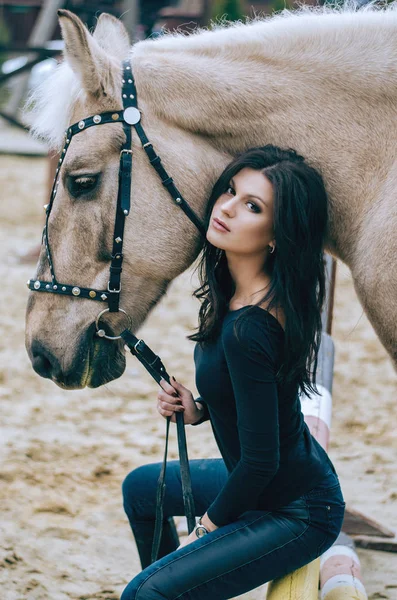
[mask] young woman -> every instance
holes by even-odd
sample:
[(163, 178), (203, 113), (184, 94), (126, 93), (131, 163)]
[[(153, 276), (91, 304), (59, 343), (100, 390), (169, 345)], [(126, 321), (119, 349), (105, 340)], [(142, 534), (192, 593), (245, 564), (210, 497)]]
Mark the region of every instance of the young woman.
[(315, 379), (321, 334), (321, 313), (325, 292), (325, 268), (323, 258), (323, 244), (327, 226), (327, 197), (321, 175), (293, 150), (269, 145), (244, 151), (227, 166), (213, 188), (206, 214), (207, 235), (199, 267), (201, 286), (193, 294), (201, 300), (198, 332), (188, 337), (195, 342), (196, 385), (201, 397), (195, 400), (189, 390), (175, 380), (170, 385), (164, 381), (158, 396), (158, 411), (165, 417), (183, 410), (185, 424), (197, 425), (209, 419), (222, 458), (189, 460), (196, 513), (201, 518), (192, 533), (180, 544), (173, 519), (177, 515), (185, 515), (178, 460), (167, 463), (163, 534), (158, 560), (151, 565), (150, 557), (155, 521), (156, 488), (162, 462), (147, 464), (132, 471), (123, 482), (124, 507), (134, 534), (143, 570), (127, 585), (121, 600), (219, 600), (232, 598), (288, 573), (314, 560), (334, 543), (342, 527), (345, 505), (337, 474), (327, 454), (311, 435), (301, 412), (299, 393), (317, 393)]

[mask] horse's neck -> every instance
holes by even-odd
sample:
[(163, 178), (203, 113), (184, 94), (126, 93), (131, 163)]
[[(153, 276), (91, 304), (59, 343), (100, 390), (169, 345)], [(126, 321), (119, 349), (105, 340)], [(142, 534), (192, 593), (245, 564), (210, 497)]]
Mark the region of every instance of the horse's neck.
[(368, 153), (374, 153), (385, 161), (386, 144), (395, 120), (397, 76), (397, 48), (390, 33), (397, 31), (397, 11), (294, 17), (183, 37), (166, 36), (156, 41), (143, 41), (134, 47), (132, 60), (139, 96), (150, 113), (183, 129), (208, 136), (216, 147), (232, 154), (252, 146), (268, 143), (294, 148), (323, 168), (331, 193), (347, 206), (358, 198), (373, 177)]
[(145, 41), (135, 46), (133, 58), (138, 90), (159, 116), (189, 130), (225, 139), (235, 145), (242, 139), (241, 132), (254, 143), (262, 139), (265, 132), (271, 139), (273, 131), (280, 132), (280, 118), (284, 129), (288, 123), (296, 132), (296, 126), (315, 126), (316, 122), (324, 126), (324, 119), (337, 117), (341, 123), (347, 117), (346, 106), (352, 98), (363, 103), (388, 89), (393, 96), (397, 82), (397, 71), (389, 66), (397, 64), (397, 49), (391, 36), (384, 33), (397, 30), (397, 10), (386, 14), (378, 13), (309, 15), (255, 23), (186, 37), (168, 37), (155, 41)]

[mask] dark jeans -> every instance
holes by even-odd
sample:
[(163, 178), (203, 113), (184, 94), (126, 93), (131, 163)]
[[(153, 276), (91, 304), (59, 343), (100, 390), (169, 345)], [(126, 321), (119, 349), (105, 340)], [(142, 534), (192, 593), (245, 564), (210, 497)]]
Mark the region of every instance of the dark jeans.
[[(143, 465), (130, 472), (123, 482), (124, 507), (135, 538), (143, 570), (131, 580), (122, 593), (121, 600), (221, 600), (235, 597), (274, 579), (285, 575), (312, 561), (326, 551), (335, 541), (342, 527), (345, 505), (338, 477), (331, 468), (319, 485), (296, 500), (276, 510), (248, 510), (235, 521), (219, 528), (176, 550), (180, 543), (172, 516), (184, 516), (181, 481), (178, 460), (167, 462), (163, 533), (158, 560), (150, 565), (150, 557), (155, 521), (156, 488), (162, 462)], [(228, 475), (223, 459), (210, 459), (189, 460), (196, 516), (203, 515), (224, 484)]]

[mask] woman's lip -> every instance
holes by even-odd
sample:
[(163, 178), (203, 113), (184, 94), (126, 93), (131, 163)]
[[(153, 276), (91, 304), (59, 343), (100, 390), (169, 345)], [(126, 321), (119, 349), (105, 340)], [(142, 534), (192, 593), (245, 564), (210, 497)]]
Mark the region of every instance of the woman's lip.
[(214, 227), (215, 228), (220, 231), (227, 232), (229, 232), (229, 230), (227, 229), (222, 225), (215, 219), (213, 219), (212, 223)]

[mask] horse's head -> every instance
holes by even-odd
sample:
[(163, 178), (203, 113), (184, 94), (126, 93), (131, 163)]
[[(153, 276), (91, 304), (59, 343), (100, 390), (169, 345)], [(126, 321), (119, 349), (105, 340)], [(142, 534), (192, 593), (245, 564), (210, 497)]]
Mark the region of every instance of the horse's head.
[[(74, 137), (60, 166), (58, 187), (48, 220), (48, 238), (57, 282), (101, 291), (107, 288), (112, 251), (119, 180), (120, 150), (126, 139), (122, 123), (115, 122), (87, 128)], [(133, 331), (137, 330), (151, 309), (165, 292), (170, 281), (187, 268), (198, 254), (201, 238), (196, 228), (172, 200), (151, 165), (134, 130), (132, 134), (133, 157), (130, 213), (126, 220), (123, 243), (124, 256), (120, 305), (131, 318)], [(59, 148), (62, 135), (68, 126), (93, 115), (122, 110), (122, 60), (130, 57), (131, 49), (126, 31), (119, 21), (108, 15), (101, 15), (94, 34), (90, 34), (77, 17), (68, 11), (59, 11), (62, 32), (65, 43), (65, 60), (54, 77), (37, 96), (35, 129)], [(95, 332), (95, 317), (105, 307), (89, 298), (31, 292), (27, 306), (26, 345), (35, 370), (64, 388), (96, 387), (121, 375), (125, 366), (123, 343), (96, 337)], [(201, 217), (210, 187), (225, 156), (218, 153), (199, 137), (161, 120), (149, 99), (139, 97), (139, 107), (146, 132), (183, 195)], [(42, 281), (52, 281), (48, 258), (43, 245), (35, 278)], [(105, 315), (109, 334), (125, 326), (121, 313)], [(207, 158), (210, 150), (214, 160)]]

